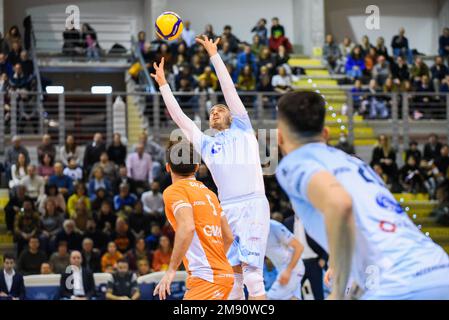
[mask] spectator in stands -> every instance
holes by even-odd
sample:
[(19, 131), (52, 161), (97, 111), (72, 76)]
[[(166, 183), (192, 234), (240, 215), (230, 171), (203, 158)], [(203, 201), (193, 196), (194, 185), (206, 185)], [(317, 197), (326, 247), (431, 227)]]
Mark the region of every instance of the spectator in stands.
[(271, 84), (274, 90), (275, 91), (282, 94), (286, 93), (293, 90), (292, 85), (292, 81), (291, 77), (286, 71), (285, 67), (282, 66), (278, 68), (278, 74), (274, 76), (273, 76)]
[(17, 252), (20, 253), (25, 245), (29, 242), (30, 238), (39, 236), (40, 232), (40, 223), (39, 214), (35, 211), (34, 204), (32, 200), (25, 198), (23, 204), (18, 214), (15, 218), (14, 227), (14, 239), (17, 244)]
[(405, 36), (405, 30), (402, 26), (399, 30), (399, 34), (394, 36), (391, 43), (391, 48), (392, 46), (394, 56), (396, 57), (400, 55), (406, 58), (409, 64), (411, 64), (413, 59), (411, 51), (409, 48), (409, 45), (408, 40)]
[(89, 219), (92, 219), (92, 215), (90, 210), (87, 207), (83, 199), (79, 199), (75, 204), (75, 211), (71, 218), (72, 218), (75, 223), (76, 228), (83, 236), (87, 229)]
[(112, 230), (114, 230), (117, 217), (113, 212), (111, 203), (108, 201), (103, 201), (100, 209), (96, 214), (95, 218), (96, 218), (97, 229), (109, 235), (111, 234)]
[(355, 45), (349, 37), (344, 37), (343, 41), (342, 42), (339, 46), (343, 59), (343, 64), (346, 65), (347, 59), (352, 52), (355, 46)]
[(39, 249), (40, 244), (39, 239), (35, 236), (30, 236), (27, 249), (22, 251), (19, 256), (17, 265), (18, 265), (18, 271), (24, 275), (40, 274), (40, 267), (42, 263), (47, 261), (47, 257), (45, 253)]
[(137, 200), (137, 196), (129, 191), (129, 186), (126, 184), (122, 184), (119, 188), (119, 194), (115, 195), (113, 200), (114, 206), (114, 210), (118, 211), (124, 209), (128, 207), (132, 208), (135, 204)]
[[(5, 93), (9, 92), (10, 91), (9, 80), (8, 76), (6, 73), (2, 73), (1, 75), (0, 73), (0, 92)], [(7, 123), (9, 122), (11, 117), (10, 111), (10, 106), (7, 104), (5, 104), (5, 116), (4, 114), (5, 123)]]
[(63, 170), (64, 168), (62, 163), (58, 161), (58, 162), (55, 163), (54, 168), (54, 174), (49, 178), (48, 183), (56, 185), (58, 188), (58, 192), (64, 196), (66, 198), (68, 198), (73, 192), (74, 188), (73, 184), (73, 180), (69, 177), (63, 174)]
[[(182, 80), (186, 80), (188, 84), (191, 85), (196, 82), (192, 74), (191, 73), (190, 68), (188, 65), (184, 64), (179, 68), (179, 72), (175, 77), (175, 86), (179, 92), (180, 90), (181, 92), (181, 84)], [(184, 91), (188, 91), (190, 90), (186, 90)]]
[(293, 47), (288, 38), (276, 32), (275, 34), (276, 35), (269, 38), (269, 47), (272, 52), (278, 52), (278, 50), (280, 46), (284, 46), (286, 50), (287, 53), (292, 53), (293, 51)]
[(17, 162), (11, 165), (11, 179), (9, 182), (9, 189), (13, 189), (19, 185), (23, 184), (23, 181), (27, 174), (27, 169), (26, 158), (25, 154), (21, 153), (18, 155)]
[(117, 172), (117, 168), (114, 162), (110, 161), (109, 157), (107, 152), (102, 152), (100, 156), (100, 161), (94, 164), (93, 168), (92, 166), (91, 174), (90, 178), (92, 178), (97, 168), (101, 168), (103, 171), (104, 177), (111, 183), (115, 182)]
[(137, 282), (137, 278), (134, 273), (129, 271), (129, 266), (127, 260), (122, 259), (117, 262), (117, 271), (113, 273), (113, 280), (108, 282), (108, 288), (106, 292), (106, 300), (138, 300), (140, 297), (140, 291)]
[(101, 267), (101, 256), (100, 252), (96, 249), (94, 248), (94, 244), (93, 240), (89, 238), (85, 238), (82, 243), (82, 252), (81, 250), (83, 260), (82, 265), (83, 267), (93, 273), (97, 273), (102, 272)]
[(17, 41), (13, 41), (11, 45), (11, 49), (8, 54), (8, 61), (12, 64), (10, 65), (15, 65), (18, 63), (20, 63), (20, 53), (22, 49), (21, 47), (21, 43)]
[[(254, 54), (252, 53), (251, 48), (249, 45), (245, 45), (243, 51), (237, 55), (237, 67), (236, 72), (239, 74), (244, 67), (248, 65), (253, 69), (251, 70), (256, 70), (257, 66), (256, 62), (256, 58)], [(214, 90), (216, 89), (215, 87)]]
[[(95, 284), (93, 274), (91, 271), (82, 267), (82, 256), (80, 252), (75, 250), (71, 252), (70, 257), (70, 265), (68, 269), (61, 275), (60, 286), (60, 295), (61, 299), (66, 300), (89, 300), (96, 296), (95, 288)], [(68, 279), (70, 276), (73, 280), (72, 282)]]
[(81, 249), (81, 245), (82, 237), (79, 232), (74, 228), (76, 228), (74, 220), (68, 219), (64, 221), (63, 225), (63, 229), (56, 235), (55, 241), (56, 247), (61, 241), (65, 241), (69, 250), (79, 250)]
[[(29, 89), (30, 81), (30, 77), (26, 75), (23, 71), (21, 63), (15, 63), (13, 69), (13, 73), (9, 80), (9, 83), (11, 90), (25, 90)], [(23, 101), (23, 95), (21, 95), (19, 101)]]
[(376, 53), (379, 55), (383, 55), (390, 63), (391, 61), (391, 59), (388, 53), (388, 50), (386, 46), (385, 45), (385, 41), (383, 37), (378, 37), (376, 41), (376, 45), (375, 47)]
[(268, 31), (266, 26), (267, 22), (268, 21), (264, 18), (260, 18), (257, 23), (251, 30), (252, 33), (255, 33), (259, 38), (260, 43), (264, 45), (268, 45)]
[(104, 173), (102, 167), (98, 167), (94, 169), (96, 170), (92, 170), (93, 174), (93, 177), (89, 180), (88, 187), (88, 192), (89, 198), (93, 201), (96, 197), (96, 193), (98, 189), (103, 189), (105, 190), (107, 195), (113, 194), (112, 193), (112, 186), (109, 180), (105, 176), (104, 178)]
[(13, 68), (10, 62), (8, 61), (7, 60), (7, 54), (3, 53), (0, 53), (0, 72), (1, 74), (5, 74), (7, 75), (9, 79), (13, 76)]
[[(19, 133), (23, 134), (26, 130), (34, 135), (38, 133), (39, 120), (40, 116), (37, 106), (36, 100), (36, 96), (30, 96), (28, 93), (27, 88), (18, 88), (17, 92), (19, 93), (18, 98), (18, 121)], [(12, 82), (10, 79), (10, 85), (12, 88)]]
[(345, 152), (350, 155), (355, 156), (355, 150), (354, 145), (349, 142), (348, 139), (347, 134), (343, 132), (339, 134), (341, 135), (340, 136), (337, 144), (335, 147)]
[(362, 109), (369, 109), (369, 118), (373, 119), (378, 118), (382, 118), (384, 119), (388, 117), (388, 111), (387, 104), (384, 97), (377, 95), (380, 91), (380, 90), (375, 79), (371, 79), (369, 83), (368, 94), (368, 98), (361, 104), (363, 105)]
[(347, 76), (354, 80), (359, 78), (362, 77), (363, 73), (365, 69), (365, 63), (362, 55), (361, 48), (360, 46), (355, 46), (351, 53), (351, 54), (348, 55), (345, 67), (345, 71)]
[(0, 299), (24, 300), (26, 292), (23, 276), (15, 270), (15, 260), (13, 255), (6, 253), (3, 257), (3, 269), (0, 270)]
[(60, 161), (65, 165), (63, 166), (68, 166), (69, 162), (69, 158), (74, 158), (77, 164), (77, 165), (81, 165), (82, 161), (81, 160), (81, 151), (79, 147), (78, 147), (76, 143), (73, 135), (68, 135), (65, 142), (64, 146), (61, 147), (59, 153), (59, 157)]
[[(251, 46), (251, 51), (254, 56), (257, 57), (260, 53), (261, 49), (265, 48), (265, 44), (263, 44), (260, 40), (259, 36), (257, 34), (253, 36)], [(257, 58), (256, 57), (256, 62), (257, 62)]]
[(260, 69), (265, 66), (268, 70), (270, 75), (274, 74), (274, 70), (276, 63), (273, 57), (272, 56), (270, 49), (265, 47), (261, 51), (259, 55), (258, 62), (258, 68)]
[(439, 184), (437, 188), (436, 195), (436, 199), (438, 202), (436, 206), (430, 215), (437, 223), (443, 226), (449, 226), (449, 180), (447, 179)]
[(167, 236), (164, 235), (160, 237), (159, 242), (159, 248), (153, 252), (152, 267), (153, 271), (157, 272), (159, 271), (163, 271), (167, 270), (170, 260), (172, 252), (172, 246), (170, 240)]
[(430, 68), (431, 78), (433, 83), (433, 87), (438, 91), (442, 82), (447, 75), (449, 75), (449, 68), (445, 65), (444, 64), (443, 57), (438, 55), (435, 59), (435, 64)]
[(421, 57), (416, 57), (415, 61), (413, 65), (410, 70), (410, 75), (413, 81), (417, 82), (418, 80), (419, 82), (422, 77), (423, 76), (429, 76), (429, 69), (426, 63), (425, 64)]
[(107, 248), (107, 252), (102, 256), (101, 261), (102, 270), (104, 273), (108, 265), (111, 265), (115, 270), (117, 262), (118, 261), (122, 259), (123, 259), (123, 255), (118, 251), (117, 250), (117, 246), (115, 242), (111, 241), (110, 243), (109, 241)]
[(424, 174), (421, 171), (416, 160), (413, 156), (409, 156), (407, 160), (405, 165), (399, 170), (399, 180), (403, 189), (405, 192), (418, 193), (425, 192), (424, 182), (425, 180)]
[(12, 145), (6, 149), (5, 154), (5, 166), (6, 178), (9, 180), (11, 177), (11, 166), (17, 162), (20, 153), (25, 155), (26, 165), (28, 165), (30, 161), (30, 159), (28, 151), (25, 146), (22, 145), (21, 137), (16, 135), (11, 138)]
[(94, 248), (100, 252), (102, 252), (106, 251), (107, 245), (110, 240), (109, 234), (108, 234), (102, 230), (98, 229), (96, 223), (95, 219), (91, 216), (90, 215), (87, 221), (86, 228), (86, 229), (83, 234), (83, 238), (88, 238), (92, 240), (94, 244)]
[(364, 61), (365, 59), (365, 72), (367, 75), (371, 75), (374, 67), (376, 65), (378, 57), (377, 53), (375, 48), (370, 48), (368, 52), (365, 56)]
[(139, 199), (135, 204), (133, 209), (130, 213), (128, 217), (129, 227), (130, 230), (133, 234), (135, 238), (144, 237), (149, 233), (151, 225), (151, 219), (149, 215), (144, 214), (142, 202)]
[(187, 47), (190, 48), (195, 44), (196, 33), (195, 32), (192, 28), (191, 30), (191, 22), (187, 20), (183, 22), (184, 26), (184, 28), (182, 32), (182, 38), (184, 41)]
[(100, 58), (100, 47), (97, 39), (97, 35), (95, 30), (87, 23), (82, 24), (81, 33), (82, 44), (85, 50), (86, 55), (89, 61), (90, 60), (99, 60)]
[(149, 261), (145, 259), (140, 259), (142, 260), (138, 260), (137, 265), (137, 269), (136, 276), (139, 277), (146, 275), (151, 273), (150, 265)]
[(104, 201), (108, 201), (108, 202), (112, 203), (112, 199), (110, 195), (111, 194), (108, 194), (105, 188), (98, 188), (95, 193), (95, 197), (91, 201), (91, 208), (93, 212), (97, 212), (100, 210), (101, 206)]
[(289, 71), (288, 73), (290, 74), (291, 72), (290, 67), (288, 64), (288, 62), (290, 58), (290, 56), (286, 49), (287, 48), (283, 45), (279, 45), (278, 49), (274, 56), (275, 67), (283, 66), (284, 67)]
[(227, 42), (229, 43), (230, 51), (236, 54), (239, 48), (240, 41), (232, 32), (232, 27), (229, 25), (225, 25), (227, 26), (224, 26), (223, 32), (221, 37), (223, 42)]
[(216, 36), (213, 30), (213, 26), (210, 24), (206, 24), (205, 27), (205, 29), (203, 33), (205, 35), (210, 39), (215, 39), (216, 37)]
[(373, 150), (372, 155), (371, 166), (374, 166), (374, 164), (380, 164), (384, 173), (389, 177), (396, 180), (397, 175), (396, 154), (395, 150), (390, 146), (389, 138), (385, 135), (380, 135), (378, 139), (378, 144)]
[(84, 49), (82, 44), (81, 37), (81, 32), (73, 26), (74, 27), (66, 28), (63, 32), (63, 46), (62, 50), (64, 54), (74, 56), (82, 53)]
[(218, 79), (215, 73), (213, 71), (212, 73), (212, 68), (209, 66), (208, 66), (204, 68), (204, 72), (198, 77), (198, 81), (204, 80), (206, 83), (208, 88), (209, 87), (216, 91), (218, 87)]
[(391, 75), (393, 78), (395, 83), (399, 85), (403, 85), (404, 81), (406, 81), (410, 79), (410, 74), (408, 68), (408, 66), (406, 62), (402, 56), (398, 56), (396, 59), (396, 63), (391, 64)]
[(113, 240), (117, 246), (117, 249), (123, 254), (124, 254), (135, 246), (135, 237), (129, 228), (129, 225), (123, 217), (117, 217), (115, 229), (111, 235), (112, 242)]
[(136, 147), (134, 152), (128, 155), (126, 162), (128, 172), (128, 176), (134, 180), (136, 188), (138, 194), (141, 194), (149, 185), (152, 181), (152, 159), (150, 155), (145, 152), (145, 147), (143, 143), (139, 142)]
[(442, 34), (439, 38), (439, 55), (443, 57), (443, 58), (447, 60), (447, 64), (449, 67), (449, 28), (445, 27), (447, 28), (444, 28)]
[(165, 60), (166, 67), (170, 70), (174, 62), (173, 60), (173, 56), (170, 51), (169, 46), (165, 43), (161, 43), (157, 50), (156, 61), (161, 61), (162, 58), (166, 59)]
[(5, 37), (5, 38), (8, 43), (10, 48), (12, 47), (12, 43), (14, 42), (18, 42), (21, 43), (22, 41), (21, 35), (19, 30), (18, 26), (14, 25), (12, 26), (11, 26)]
[(26, 77), (29, 77), (33, 75), (34, 73), (34, 65), (32, 60), (30, 59), (29, 58), (28, 53), (26, 50), (22, 50), (20, 53), (20, 58), (19, 62), (21, 63), (23, 71)]
[(51, 266), (48, 262), (45, 262), (41, 264), (40, 269), (40, 273), (41, 275), (45, 275), (54, 274), (54, 273)]
[(449, 93), (449, 73), (442, 81), (440, 88), (440, 92)]
[(447, 144), (443, 144), (440, 150), (440, 154), (439, 157), (435, 159), (435, 164), (442, 175), (444, 177), (449, 178), (449, 174), (448, 170), (449, 166), (449, 145)]
[(281, 36), (285, 36), (285, 31), (284, 27), (280, 24), (279, 19), (278, 17), (273, 17), (272, 20), (271, 32), (270, 36), (272, 37)]
[(38, 169), (38, 175), (44, 178), (45, 181), (48, 181), (50, 177), (54, 175), (54, 158), (53, 158), (48, 154), (44, 154), (43, 157), (42, 164), (39, 165), (37, 171)]
[(120, 133), (114, 133), (113, 138), (113, 140), (110, 146), (108, 147), (107, 152), (110, 161), (114, 162), (117, 166), (126, 164), (125, 163), (126, 156), (127, 154), (127, 150), (126, 146), (122, 143), (122, 141)]
[(164, 205), (162, 195), (160, 191), (160, 186), (159, 182), (154, 181), (151, 185), (151, 190), (143, 193), (141, 199), (143, 205), (144, 213), (148, 215), (151, 215), (158, 218), (162, 216), (164, 209)]
[[(235, 53), (231, 51), (230, 43), (227, 41), (223, 41), (222, 46), (222, 47), (219, 51), (220, 56), (221, 56), (223, 61), (226, 65), (230, 65), (235, 66), (236, 64), (236, 57)], [(204, 67), (203, 65), (203, 69), (204, 71)]]
[(50, 200), (46, 202), (45, 213), (41, 216), (40, 220), (41, 228), (41, 234), (40, 239), (42, 244), (41, 247), (44, 250), (48, 251), (52, 251), (54, 242), (57, 234), (62, 230), (64, 219), (64, 213), (58, 210), (54, 201)]
[(386, 80), (390, 75), (390, 66), (388, 62), (384, 56), (380, 55), (377, 59), (377, 62), (373, 69), (373, 78), (375, 78), (379, 86), (383, 86), (384, 85)]
[(50, 155), (54, 160), (56, 156), (56, 150), (54, 146), (51, 142), (51, 136), (48, 134), (44, 134), (42, 140), (42, 142), (37, 148), (38, 159), (41, 164), (43, 163), (43, 156), (46, 154)]
[(45, 184), (45, 193), (41, 200), (39, 202), (39, 212), (42, 214), (46, 213), (45, 212), (46, 204), (48, 201), (52, 201), (55, 203), (56, 209), (57, 210), (61, 212), (65, 213), (66, 209), (66, 205), (65, 201), (63, 197), (58, 191), (58, 189), (56, 185), (51, 184), (47, 184), (46, 186)]
[(405, 162), (407, 162), (408, 158), (411, 156), (413, 156), (416, 161), (416, 162), (418, 165), (421, 161), (422, 156), (421, 152), (418, 148), (418, 144), (417, 141), (413, 140), (409, 142), (409, 150), (408, 148), (405, 152)]
[(2, 33), (0, 31), (0, 53), (7, 54), (8, 54), (9, 50), (10, 50), (9, 45), (5, 38), (4, 38)]
[(70, 256), (68, 250), (67, 243), (64, 241), (60, 241), (57, 247), (57, 251), (53, 253), (50, 257), (49, 262), (51, 266), (53, 271), (58, 274), (60, 274), (64, 273), (67, 267), (70, 263)]
[(150, 235), (145, 238), (145, 241), (148, 249), (150, 250), (154, 250), (158, 247), (159, 243), (159, 240), (162, 234), (160, 225), (156, 223), (153, 223), (150, 230)]
[(149, 250), (147, 250), (146, 246), (145, 239), (141, 237), (139, 237), (138, 239), (137, 237), (135, 248), (130, 250), (126, 253), (126, 258), (129, 263), (129, 266), (131, 270), (137, 270), (138, 268), (138, 262), (142, 260), (146, 260), (147, 262), (151, 260), (151, 254)]
[[(420, 80), (415, 82), (415, 88), (416, 92), (425, 93), (430, 93), (434, 92), (434, 88), (430, 79), (428, 75), (423, 75)], [(420, 95), (415, 98), (416, 102), (417, 101), (422, 103), (418, 106), (424, 109), (421, 110), (426, 113), (430, 118), (431, 116), (431, 110), (426, 110), (426, 104), (432, 101), (434, 96), (430, 95)], [(414, 115), (415, 119), (419, 119), (421, 117), (422, 113), (417, 110), (414, 110)]]
[(374, 47), (370, 42), (369, 37), (366, 35), (364, 35), (361, 40), (361, 42), (360, 44), (362, 56), (366, 56), (371, 48), (375, 48)]
[(84, 202), (85, 206), (87, 210), (91, 210), (91, 203), (89, 198), (87, 195), (86, 188), (84, 184), (82, 183), (77, 183), (75, 186), (75, 192), (68, 198), (67, 207), (67, 211), (69, 215), (72, 219), (75, 214), (76, 210), (75, 211), (76, 204), (80, 201)]
[(424, 159), (428, 161), (435, 161), (440, 155), (440, 151), (442, 147), (442, 145), (439, 141), (439, 139), (437, 135), (433, 133), (428, 137), (428, 142), (424, 145), (423, 158)]
[(271, 78), (268, 67), (266, 66), (262, 66), (259, 70), (259, 78), (258, 76), (257, 86), (256, 90), (259, 91), (268, 92), (272, 92), (273, 88), (271, 84)]
[(71, 178), (74, 182), (75, 183), (77, 183), (83, 180), (83, 172), (81, 168), (78, 165), (75, 158), (71, 157), (70, 156), (68, 160), (68, 164), (64, 169), (63, 174)]
[[(194, 54), (191, 59), (191, 61), (190, 66), (192, 75), (196, 78), (201, 74), (204, 72), (204, 65), (201, 63), (200, 56), (196, 54)], [(228, 53), (230, 53), (229, 50)]]
[(238, 80), (236, 84), (236, 88), (241, 91), (255, 91), (256, 87), (256, 79), (254, 75), (250, 65), (246, 65), (241, 71), (238, 77)]
[(36, 166), (30, 163), (27, 167), (27, 175), (23, 178), (22, 182), (26, 187), (27, 190), (25, 195), (36, 202), (39, 198), (39, 201), (44, 196), (45, 188), (45, 183), (44, 179), (36, 174)]
[(23, 202), (27, 199), (26, 194), (26, 189), (25, 185), (21, 185), (15, 188), (15, 192), (9, 198), (9, 200), (4, 209), (5, 215), (5, 221), (7, 230), (7, 234), (12, 234), (14, 230), (14, 225), (15, 219), (17, 214), (19, 214), (20, 210), (23, 206)]
[[(155, 179), (160, 175), (161, 169), (164, 164), (165, 167), (165, 148), (163, 147), (155, 141), (153, 136), (149, 136), (147, 132), (143, 131), (139, 138), (139, 142), (143, 143), (145, 147), (145, 152), (150, 155), (153, 163), (152, 169), (153, 179)], [(132, 185), (130, 183), (130, 191), (135, 192)]]
[(137, 37), (138, 46), (140, 49), (143, 54), (145, 44), (146, 42), (146, 35), (145, 31), (139, 31)]
[(354, 84), (353, 88), (351, 89), (353, 104), (354, 109), (356, 113), (361, 115), (365, 114), (366, 110), (366, 105), (365, 98), (363, 94), (363, 93), (368, 92), (362, 86), (362, 81), (359, 79), (357, 79)]
[(118, 177), (113, 188), (115, 194), (119, 193), (119, 189), (120, 185), (124, 184), (128, 184), (131, 193), (136, 193), (136, 184), (133, 178), (128, 177), (128, 171), (127, 167), (123, 165), (119, 167), (119, 172)]
[(89, 174), (91, 170), (93, 165), (99, 161), (100, 159), (101, 154), (106, 150), (105, 143), (104, 145), (102, 134), (97, 132), (94, 136), (92, 142), (87, 145), (84, 153), (83, 168)]

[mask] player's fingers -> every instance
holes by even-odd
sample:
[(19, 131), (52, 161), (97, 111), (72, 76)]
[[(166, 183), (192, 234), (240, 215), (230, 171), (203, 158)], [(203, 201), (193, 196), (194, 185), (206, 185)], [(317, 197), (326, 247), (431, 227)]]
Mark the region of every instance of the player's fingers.
[(218, 45), (221, 39), (219, 36), (214, 42), (215, 45)]
[(156, 79), (156, 74), (151, 73), (150, 76), (155, 79)]
[(195, 39), (197, 43), (202, 44), (204, 43), (204, 39), (203, 41), (202, 39), (198, 37)]
[(208, 42), (209, 40), (207, 35), (203, 35), (205, 42)]
[(159, 68), (163, 70), (164, 69), (164, 65), (165, 61), (164, 57), (162, 57), (159, 67)]
[(160, 282), (156, 287), (153, 292), (153, 296), (157, 295), (159, 291), (160, 287)]
[(153, 62), (153, 66), (156, 71), (159, 69), (159, 68), (156, 62)]

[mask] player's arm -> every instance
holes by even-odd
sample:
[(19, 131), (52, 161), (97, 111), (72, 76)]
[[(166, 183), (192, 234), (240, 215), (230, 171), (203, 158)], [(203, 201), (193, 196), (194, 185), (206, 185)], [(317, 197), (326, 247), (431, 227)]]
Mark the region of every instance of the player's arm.
[(232, 244), (234, 239), (231, 228), (230, 227), (228, 223), (227, 219), (223, 214), (221, 217), (221, 224), (222, 234), (224, 245), (224, 250), (226, 254)]
[(292, 271), (296, 267), (301, 256), (304, 250), (304, 246), (295, 238), (284, 226), (281, 228), (285, 228), (284, 232), (280, 236), (280, 241), (285, 245), (293, 249), (292, 256), (290, 261), (286, 268), (280, 273), (279, 281), (281, 285), (287, 285), (290, 280)]
[(182, 261), (183, 258), (186, 254), (194, 236), (195, 228), (193, 217), (193, 210), (191, 206), (182, 206), (175, 211), (175, 214), (177, 227), (173, 249), (168, 269), (166, 273), (154, 290), (154, 295), (159, 294), (159, 298), (162, 300), (166, 298), (166, 293), (171, 294), (170, 285), (174, 278), (177, 270)]
[(330, 266), (333, 270), (333, 289), (330, 298), (337, 299), (343, 299), (350, 272), (354, 245), (354, 234), (355, 230), (352, 212), (352, 199), (350, 195), (336, 179), (333, 175), (326, 171), (318, 171), (310, 178), (307, 189), (307, 196), (312, 205), (320, 211), (324, 216), (329, 246)]
[(224, 96), (227, 105), (230, 109), (232, 114), (237, 115), (246, 115), (247, 112), (238, 94), (234, 84), (230, 75), (227, 69), (218, 52), (217, 46), (221, 38), (218, 38), (214, 41), (203, 35), (204, 39), (196, 38), (196, 42), (200, 44), (205, 48), (209, 55), (212, 63), (217, 74)]
[(174, 96), (166, 79), (164, 69), (164, 58), (162, 58), (158, 66), (155, 62), (153, 65), (155, 70), (155, 73), (151, 75), (159, 85), (159, 89), (162, 95), (165, 104), (170, 115), (173, 120), (183, 132), (188, 140), (196, 147), (200, 146), (202, 137), (202, 132), (188, 116), (184, 114), (179, 104)]

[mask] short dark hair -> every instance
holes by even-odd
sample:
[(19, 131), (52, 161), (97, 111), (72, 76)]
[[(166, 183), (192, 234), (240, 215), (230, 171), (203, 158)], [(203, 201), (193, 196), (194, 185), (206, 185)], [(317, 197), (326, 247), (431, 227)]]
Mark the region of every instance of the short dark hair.
[(3, 255), (3, 261), (10, 260), (16, 261), (15, 260), (15, 258), (12, 254), (6, 253)]
[(232, 30), (232, 27), (229, 25), (225, 25), (224, 28), (226, 30)]
[(127, 260), (123, 258), (122, 258), (118, 260), (117, 263), (118, 265), (120, 263), (124, 263), (129, 264)]
[(200, 156), (196, 153), (192, 144), (181, 140), (182, 141), (170, 141), (167, 150), (166, 155), (167, 161), (169, 165), (171, 170), (175, 173), (182, 176), (189, 176), (195, 173), (196, 168), (200, 163)]
[(325, 102), (323, 98), (320, 94), (310, 91), (298, 91), (285, 94), (278, 100), (278, 109), (279, 119), (285, 122), (294, 133), (302, 137), (312, 137), (320, 134), (323, 129), (325, 117)]

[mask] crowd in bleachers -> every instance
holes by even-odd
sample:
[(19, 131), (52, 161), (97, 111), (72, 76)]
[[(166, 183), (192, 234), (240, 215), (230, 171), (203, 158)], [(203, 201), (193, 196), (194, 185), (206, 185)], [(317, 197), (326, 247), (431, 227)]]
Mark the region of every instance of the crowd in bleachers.
[[(371, 43), (367, 35), (363, 36), (360, 43), (355, 44), (349, 37), (345, 37), (339, 46), (331, 34), (327, 35), (323, 50), (323, 60), (332, 74), (341, 74), (346, 76), (350, 83), (354, 84), (353, 92), (354, 106), (357, 112), (369, 118), (386, 118), (390, 116), (391, 97), (387, 94), (402, 92), (417, 92), (423, 95), (413, 98), (418, 107), (412, 111), (412, 118), (417, 119), (425, 117), (433, 117), (437, 111), (433, 110), (427, 111), (433, 102), (437, 104), (441, 98), (431, 93), (449, 92), (449, 28), (445, 28), (439, 38), (439, 48), (434, 59), (433, 65), (429, 67), (423, 59), (423, 55), (415, 49), (412, 49), (405, 34), (405, 29), (401, 28), (398, 34), (391, 39), (391, 52), (387, 47), (384, 37), (377, 38), (376, 43)], [(362, 88), (362, 84), (369, 84), (368, 88)]]

